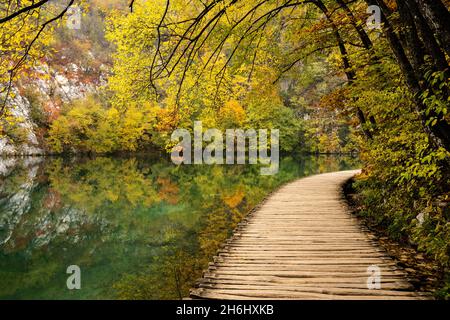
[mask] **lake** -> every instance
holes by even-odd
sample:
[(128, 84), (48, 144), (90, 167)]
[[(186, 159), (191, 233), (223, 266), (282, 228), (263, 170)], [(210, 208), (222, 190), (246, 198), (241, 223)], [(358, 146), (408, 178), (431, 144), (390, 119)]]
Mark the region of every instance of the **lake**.
[[(190, 288), (201, 275), (221, 243), (229, 237), (239, 221), (271, 192), (283, 184), (298, 178), (318, 173), (359, 168), (359, 162), (356, 158), (340, 156), (306, 156), (281, 158), (278, 175), (262, 176), (257, 165), (194, 165), (176, 166), (159, 155), (141, 155), (135, 157), (57, 158), (0, 158), (0, 299), (178, 299), (187, 296)], [(66, 283), (68, 277), (67, 268), (72, 265), (79, 266), (81, 273), (81, 290), (68, 290)]]

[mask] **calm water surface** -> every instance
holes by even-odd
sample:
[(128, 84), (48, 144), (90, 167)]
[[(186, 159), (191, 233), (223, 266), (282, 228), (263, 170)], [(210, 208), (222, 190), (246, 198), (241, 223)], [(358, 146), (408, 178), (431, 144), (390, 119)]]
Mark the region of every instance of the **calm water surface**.
[[(46, 158), (0, 159), (0, 299), (175, 299), (186, 296), (194, 281), (199, 277), (220, 244), (227, 238), (240, 219), (269, 193), (280, 185), (296, 178), (318, 173), (358, 168), (359, 163), (355, 158), (330, 156), (291, 158), (282, 158), (279, 174), (272, 176), (261, 176), (257, 166), (176, 166), (155, 156), (142, 156), (135, 158), (120, 158), (70, 159)], [(67, 290), (67, 268), (72, 264), (81, 268), (81, 290)]]

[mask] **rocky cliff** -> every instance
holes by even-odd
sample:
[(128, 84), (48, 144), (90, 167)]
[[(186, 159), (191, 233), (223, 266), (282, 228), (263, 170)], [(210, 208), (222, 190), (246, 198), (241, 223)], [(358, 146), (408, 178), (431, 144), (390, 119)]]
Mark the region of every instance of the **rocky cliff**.
[[(21, 82), (20, 85), (13, 88), (13, 98), (9, 99), (7, 109), (16, 126), (22, 133), (22, 139), (15, 139), (15, 137), (7, 134), (0, 135), (0, 155), (42, 155), (48, 153), (44, 141), (37, 132), (39, 127), (32, 115), (32, 103), (26, 93), (31, 91), (38, 96), (42, 104), (36, 107), (43, 110), (40, 111), (45, 112), (45, 116), (51, 119), (57, 117), (62, 106), (74, 100), (81, 99), (87, 95), (92, 94), (97, 92), (99, 87), (106, 82), (104, 74), (107, 68), (102, 64), (92, 78), (92, 70), (86, 70), (73, 63), (64, 66), (60, 66), (53, 68), (46, 65), (39, 67), (34, 76)], [(86, 77), (87, 73), (91, 77)]]

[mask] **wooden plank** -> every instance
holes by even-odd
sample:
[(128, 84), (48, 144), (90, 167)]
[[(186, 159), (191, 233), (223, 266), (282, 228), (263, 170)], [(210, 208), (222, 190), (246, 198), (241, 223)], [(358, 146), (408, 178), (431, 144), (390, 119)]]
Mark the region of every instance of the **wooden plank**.
[[(317, 288), (318, 282), (314, 281), (307, 282), (289, 281), (283, 279), (276, 281), (258, 281), (245, 279), (241, 280), (229, 279), (209, 279), (203, 282), (198, 286), (204, 288), (209, 288), (206, 284), (218, 284), (239, 285), (260, 286), (274, 287), (272, 286), (289, 287), (309, 288), (312, 287)], [(335, 281), (324, 281), (320, 282), (320, 288), (346, 288), (367, 289), (367, 284), (363, 278), (362, 280), (358, 281), (341, 282)], [(383, 282), (381, 287), (385, 290), (413, 290), (413, 286), (406, 282), (394, 281)]]
[(349, 288), (341, 287), (321, 287), (319, 288), (311, 286), (301, 286), (288, 288), (284, 285), (274, 285), (268, 286), (253, 284), (209, 284), (203, 283), (200, 288), (219, 290), (226, 290), (227, 292), (236, 291), (243, 292), (241, 291), (250, 292), (282, 292), (292, 294), (300, 292), (303, 293), (315, 293), (337, 295), (369, 295), (378, 296), (413, 297), (419, 297), (416, 293), (410, 291), (394, 290), (375, 290), (377, 289), (370, 290), (353, 287)]
[(195, 298), (212, 299), (228, 299), (251, 300), (276, 300), (297, 299), (320, 300), (338, 299), (353, 300), (417, 300), (422, 298), (413, 296), (404, 297), (392, 296), (385, 295), (383, 296), (365, 295), (335, 295), (323, 293), (299, 292), (285, 292), (275, 291), (267, 292), (244, 290), (208, 290), (202, 289), (202, 291), (198, 290), (191, 290), (191, 296)]
[[(297, 285), (310, 284), (321, 285), (325, 283), (340, 284), (344, 284), (363, 283), (367, 286), (367, 276), (356, 276), (349, 278), (339, 278), (327, 276), (310, 278), (284, 277), (279, 275), (263, 276), (259, 275), (255, 276), (239, 275), (221, 275), (206, 273), (199, 284), (212, 281), (220, 281), (224, 280), (241, 282), (246, 281), (254, 281), (260, 283), (282, 282), (291, 285)], [(381, 284), (398, 283), (402, 283), (410, 285), (403, 277), (393, 276), (383, 277), (380, 282)]]

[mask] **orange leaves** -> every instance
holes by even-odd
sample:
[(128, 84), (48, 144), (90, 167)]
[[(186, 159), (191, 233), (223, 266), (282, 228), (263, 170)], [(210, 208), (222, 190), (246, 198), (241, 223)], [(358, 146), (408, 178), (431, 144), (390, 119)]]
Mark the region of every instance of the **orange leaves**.
[(238, 101), (234, 100), (230, 100), (224, 104), (224, 105), (219, 111), (218, 117), (219, 117), (218, 122), (222, 124), (225, 128), (229, 128), (238, 127), (242, 125), (245, 120), (246, 115), (244, 109)]
[(323, 96), (320, 101), (319, 106), (321, 108), (329, 111), (338, 110), (341, 112), (344, 112), (346, 108), (348, 99), (349, 89), (347, 88), (338, 88), (328, 94)]
[(156, 122), (155, 126), (155, 130), (159, 132), (168, 132), (172, 130), (175, 128), (179, 120), (179, 115), (172, 110), (160, 108), (156, 111), (156, 117), (158, 121)]
[(164, 200), (170, 204), (174, 205), (178, 203), (179, 199), (178, 200), (179, 189), (177, 185), (171, 182), (169, 178), (158, 177), (157, 182), (160, 186), (160, 188), (158, 194), (160, 198), (160, 200)]
[(235, 193), (230, 196), (222, 196), (222, 198), (225, 204), (232, 209), (236, 208), (243, 200), (245, 196), (245, 194), (244, 190), (240, 189), (238, 189)]

